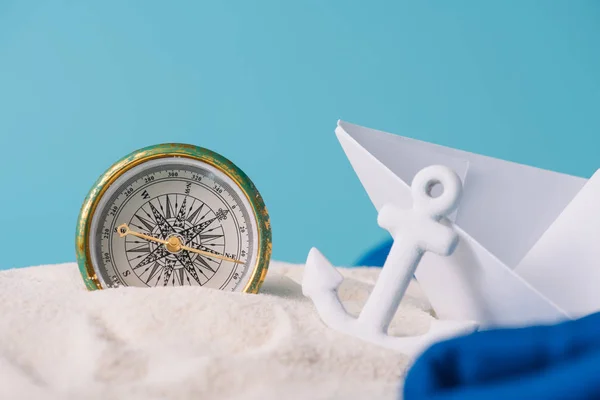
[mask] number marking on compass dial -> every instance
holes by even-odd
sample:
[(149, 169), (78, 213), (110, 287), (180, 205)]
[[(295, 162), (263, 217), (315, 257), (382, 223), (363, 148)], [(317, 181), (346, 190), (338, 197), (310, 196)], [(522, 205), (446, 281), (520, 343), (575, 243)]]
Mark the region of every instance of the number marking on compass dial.
[[(90, 252), (99, 272), (98, 278), (105, 287), (128, 286), (200, 286), (233, 291), (239, 290), (247, 284), (257, 257), (257, 223), (247, 198), (231, 178), (210, 165), (187, 159), (171, 157), (148, 161), (131, 169), (118, 178), (108, 189), (99, 203), (91, 225)], [(174, 251), (162, 243), (130, 235), (120, 237), (116, 227), (126, 223), (132, 231), (166, 241), (175, 237), (181, 245), (240, 261), (236, 263), (187, 250)]]

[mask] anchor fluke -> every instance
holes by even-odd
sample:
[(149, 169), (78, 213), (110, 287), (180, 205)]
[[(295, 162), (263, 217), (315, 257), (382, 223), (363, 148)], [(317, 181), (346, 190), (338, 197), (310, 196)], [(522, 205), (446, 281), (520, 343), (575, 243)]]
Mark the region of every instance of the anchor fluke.
[(309, 253), (306, 263), (302, 284), (302, 291), (304, 296), (311, 298), (322, 320), (333, 329), (342, 332), (347, 331), (356, 320), (348, 315), (337, 294), (337, 289), (343, 281), (343, 277), (322, 253), (316, 248), (312, 248)]
[(305, 271), (303, 276), (302, 291), (305, 296), (309, 297), (313, 294), (322, 292), (323, 291), (336, 291), (343, 281), (343, 277), (319, 250), (313, 247), (310, 251), (307, 258)]

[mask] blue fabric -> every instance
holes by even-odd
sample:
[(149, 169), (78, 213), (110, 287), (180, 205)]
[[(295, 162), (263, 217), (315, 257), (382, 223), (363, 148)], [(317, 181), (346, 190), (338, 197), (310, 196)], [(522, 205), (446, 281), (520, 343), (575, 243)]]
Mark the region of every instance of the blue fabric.
[(433, 400), (532, 399), (559, 400), (600, 399), (600, 313), (580, 319), (549, 326), (537, 326), (515, 329), (501, 329), (478, 332), (433, 345), (417, 359), (407, 374), (403, 394), (405, 400)]
[(390, 239), (377, 247), (369, 251), (358, 260), (354, 265), (357, 266), (382, 267), (390, 251), (393, 242), (394, 241)]

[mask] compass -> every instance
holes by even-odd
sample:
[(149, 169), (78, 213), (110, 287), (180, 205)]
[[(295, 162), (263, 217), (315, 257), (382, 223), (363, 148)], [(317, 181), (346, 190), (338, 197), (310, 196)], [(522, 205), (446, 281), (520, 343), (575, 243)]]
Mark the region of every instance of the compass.
[(143, 287), (172, 286), (199, 286), (228, 291), (257, 293), (266, 275), (271, 253), (271, 233), (269, 216), (261, 196), (247, 175), (226, 158), (205, 148), (184, 144), (160, 144), (135, 151), (113, 164), (96, 182), (85, 199), (78, 218), (76, 238), (76, 252), (80, 271), (87, 288), (91, 290), (128, 286)]

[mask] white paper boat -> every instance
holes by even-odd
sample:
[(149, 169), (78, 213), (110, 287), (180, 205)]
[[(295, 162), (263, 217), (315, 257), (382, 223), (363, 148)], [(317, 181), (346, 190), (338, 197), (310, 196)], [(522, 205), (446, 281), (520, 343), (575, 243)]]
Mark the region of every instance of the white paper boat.
[(463, 195), (459, 208), (449, 217), (460, 236), (459, 244), (452, 256), (441, 257), (428, 252), (419, 264), (415, 276), (440, 319), (477, 321), (482, 327), (499, 326), (520, 326), (543, 323), (552, 323), (600, 311), (600, 173), (586, 179), (531, 167), (407, 138), (339, 121), (336, 134), (348, 158), (377, 210), (389, 202), (404, 208), (411, 207), (410, 183), (415, 174), (424, 167), (435, 164), (451, 167), (463, 181)]

